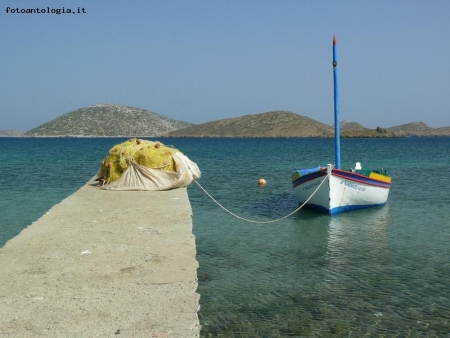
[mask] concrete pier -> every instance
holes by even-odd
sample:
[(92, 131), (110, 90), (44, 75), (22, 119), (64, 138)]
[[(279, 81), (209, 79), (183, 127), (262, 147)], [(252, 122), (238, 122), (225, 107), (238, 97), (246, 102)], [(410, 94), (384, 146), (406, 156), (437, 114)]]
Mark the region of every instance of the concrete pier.
[(47, 213), (0, 249), (0, 337), (176, 337), (198, 337), (200, 332), (198, 316), (199, 298), (197, 292), (197, 267), (195, 241), (192, 231), (192, 211), (185, 188), (162, 192), (124, 191), (106, 191), (95, 188), (95, 181), (90, 181), (78, 191), (50, 209)]

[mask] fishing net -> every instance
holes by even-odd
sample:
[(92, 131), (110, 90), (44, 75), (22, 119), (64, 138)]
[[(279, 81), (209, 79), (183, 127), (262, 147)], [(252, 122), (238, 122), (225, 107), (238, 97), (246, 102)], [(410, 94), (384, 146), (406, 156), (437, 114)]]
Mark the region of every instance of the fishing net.
[(166, 190), (189, 185), (193, 179), (199, 178), (201, 174), (196, 164), (190, 160), (177, 149), (172, 147), (167, 146), (160, 142), (140, 139), (129, 139), (129, 140), (117, 145), (110, 149), (109, 153), (102, 162), (100, 170), (97, 176), (100, 184), (104, 189), (117, 190)]

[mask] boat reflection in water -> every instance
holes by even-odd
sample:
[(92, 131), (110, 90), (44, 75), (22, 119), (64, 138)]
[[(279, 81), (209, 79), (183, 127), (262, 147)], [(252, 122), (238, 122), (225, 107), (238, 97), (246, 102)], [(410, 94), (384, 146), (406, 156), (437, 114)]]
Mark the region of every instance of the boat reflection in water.
[(290, 304), (300, 312), (297, 318), (298, 326), (306, 336), (321, 336), (329, 332), (330, 328), (343, 334), (358, 331), (374, 334), (379, 330), (379, 320), (395, 316), (396, 309), (390, 306), (386, 308), (385, 304), (395, 303), (395, 294), (401, 293), (402, 284), (398, 282), (403, 277), (396, 275), (398, 268), (396, 258), (391, 256), (392, 239), (389, 235), (392, 230), (390, 209), (388, 205), (380, 208), (367, 209), (332, 217), (309, 210), (300, 212), (296, 218), (298, 237), (297, 247), (292, 243), (298, 266), (294, 270), (298, 277), (292, 297), (296, 299), (295, 304)]

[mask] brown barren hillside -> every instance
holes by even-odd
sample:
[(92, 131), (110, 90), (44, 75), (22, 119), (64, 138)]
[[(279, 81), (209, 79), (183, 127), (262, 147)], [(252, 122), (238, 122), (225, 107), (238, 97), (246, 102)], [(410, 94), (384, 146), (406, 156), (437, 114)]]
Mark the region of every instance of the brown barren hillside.
[[(164, 134), (163, 137), (240, 137), (244, 138), (299, 137), (309, 137), (328, 138), (334, 136), (334, 127), (326, 125), (308, 117), (287, 111), (273, 111), (257, 114), (247, 115), (240, 117), (219, 120), (191, 126)], [(341, 137), (354, 138), (361, 137), (365, 138), (398, 137), (395, 133), (383, 128), (369, 129), (356, 122), (343, 121), (341, 124)]]
[(402, 137), (407, 136), (450, 136), (450, 127), (433, 128), (422, 122), (415, 122), (388, 128), (388, 130), (393, 132), (398, 135)]
[(362, 130), (366, 128), (361, 124), (357, 122), (352, 122), (345, 120), (340, 122), (340, 130), (343, 131), (347, 131)]
[(439, 128), (433, 128), (429, 131), (428, 132), (427, 136), (450, 136), (450, 127), (441, 127)]
[(249, 137), (253, 138), (274, 137), (333, 137), (333, 128), (310, 118), (288, 111), (273, 111), (264, 113), (247, 115), (240, 117), (224, 119), (210, 122), (185, 128), (167, 133), (163, 136), (172, 137)]
[(426, 135), (434, 129), (430, 127), (426, 124), (422, 122), (412, 122), (414, 123), (410, 123), (388, 128), (388, 130), (393, 132), (402, 136), (422, 136)]
[(356, 122), (342, 121), (340, 127), (340, 133), (341, 137), (346, 138), (379, 138), (394, 137), (398, 137), (395, 133), (388, 130), (384, 128), (378, 127), (375, 129), (370, 129), (365, 127), (359, 123)]

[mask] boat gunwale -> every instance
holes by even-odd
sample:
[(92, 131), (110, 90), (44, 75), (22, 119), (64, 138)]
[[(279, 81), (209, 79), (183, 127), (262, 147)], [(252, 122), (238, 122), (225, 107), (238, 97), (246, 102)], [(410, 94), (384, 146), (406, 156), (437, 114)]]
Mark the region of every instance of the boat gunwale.
[(391, 187), (391, 183), (382, 181), (377, 179), (371, 178), (365, 175), (354, 172), (333, 168), (331, 174), (332, 176), (341, 178), (356, 182), (365, 184), (382, 188), (390, 189)]
[(315, 172), (314, 172), (301, 176), (294, 181), (292, 183), (294, 188), (311, 180), (319, 178), (327, 175), (327, 171), (326, 168), (324, 169), (319, 170)]

